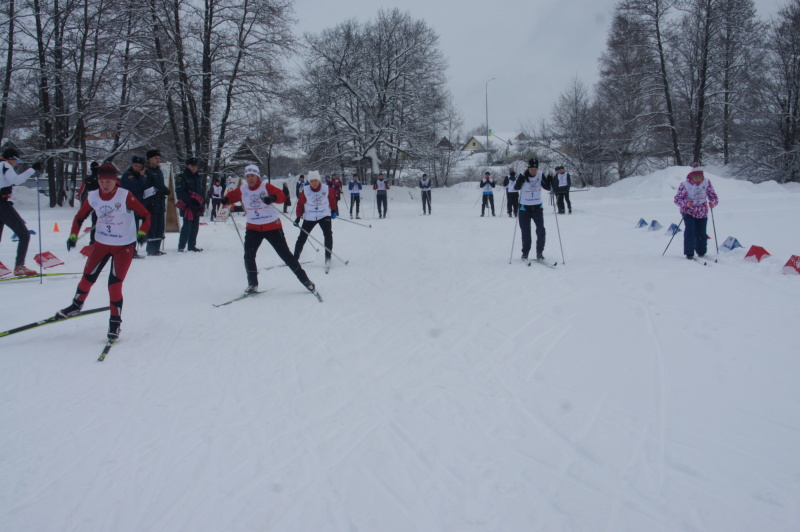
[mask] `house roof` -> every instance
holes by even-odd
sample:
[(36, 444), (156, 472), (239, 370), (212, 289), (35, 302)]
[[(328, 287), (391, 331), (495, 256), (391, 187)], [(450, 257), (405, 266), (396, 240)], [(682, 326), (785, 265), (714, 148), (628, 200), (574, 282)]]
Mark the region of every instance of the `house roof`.
[[(508, 146), (509, 144), (513, 145), (517, 141), (526, 138), (524, 134), (516, 132), (501, 132), (495, 133), (493, 132), (489, 138), (488, 146), (495, 145)], [(462, 148), (462, 151), (471, 150), (485, 150), (487, 145), (487, 135), (477, 135), (469, 138)]]

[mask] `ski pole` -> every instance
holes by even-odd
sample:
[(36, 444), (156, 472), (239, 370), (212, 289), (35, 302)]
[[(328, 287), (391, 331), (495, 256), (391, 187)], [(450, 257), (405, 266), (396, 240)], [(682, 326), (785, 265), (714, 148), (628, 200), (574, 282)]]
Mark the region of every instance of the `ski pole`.
[(367, 228), (372, 228), (371, 224), (367, 225), (355, 222), (345, 219), (340, 216), (335, 219), (339, 220), (356, 225)]
[[(315, 246), (313, 242), (306, 241), (318, 254), (319, 250), (316, 246)], [(292, 221), (293, 225), (294, 225), (302, 230), (302, 228), (299, 223), (297, 223), (294, 221)]]
[(565, 261), (564, 257), (563, 248), (560, 232), (560, 229), (558, 221), (558, 217), (555, 204), (553, 201), (554, 194), (551, 193), (551, 202), (553, 202), (553, 210), (556, 223), (557, 227), (557, 231), (562, 259), (562, 264), (565, 265)]
[(683, 222), (684, 220), (683, 216), (682, 216), (680, 221), (670, 240), (667, 245), (667, 246), (662, 254), (663, 257), (675, 236), (678, 232), (678, 230)]
[[(344, 260), (331, 250), (329, 248), (325, 247), (323, 243), (318, 240), (301, 226), (298, 225), (301, 231), (302, 231), (309, 237), (315, 241), (333, 256), (335, 257), (346, 265), (348, 265), (349, 261)], [(278, 212), (282, 215), (294, 224), (294, 221), (288, 216), (279, 211)]]
[(477, 205), (478, 201), (482, 199), (483, 194), (481, 192), (481, 195), (477, 198), (475, 203), (473, 204), (473, 208)]
[[(39, 191), (39, 173), (37, 170), (36, 175), (36, 185), (37, 207), (38, 229), (39, 261), (40, 284), (42, 284), (43, 280), (42, 240), (41, 237), (42, 232), (41, 229), (41, 218), (40, 197), (41, 195)], [(52, 194), (52, 191), (49, 192)]]
[(237, 234), (238, 235), (243, 246), (244, 248), (244, 244), (243, 239), (239, 230), (238, 225), (235, 220), (234, 214), (232, 209), (229, 209), (229, 217), (232, 221), (236, 230)]
[(515, 240), (516, 230), (518, 223), (518, 219), (514, 219), (514, 230), (512, 238), (512, 243), (509, 261), (509, 265), (510, 264), (512, 263), (513, 255), (513, 249)]
[(717, 235), (715, 226), (715, 222), (714, 217), (713, 208), (709, 207), (710, 211), (711, 211), (712, 225), (714, 233), (715, 244), (717, 256), (719, 253), (717, 239)]

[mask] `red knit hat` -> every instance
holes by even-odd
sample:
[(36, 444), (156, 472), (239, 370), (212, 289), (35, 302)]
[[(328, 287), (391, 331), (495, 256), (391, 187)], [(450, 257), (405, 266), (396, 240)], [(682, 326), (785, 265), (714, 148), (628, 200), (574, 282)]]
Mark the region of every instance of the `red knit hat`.
[(703, 169), (699, 162), (696, 162), (692, 164), (692, 169), (689, 173), (687, 177), (690, 178), (699, 176), (700, 177), (704, 177), (704, 174)]
[(105, 163), (98, 167), (97, 172), (98, 180), (103, 179), (112, 179), (119, 182), (119, 178), (118, 177), (119, 173), (117, 169), (113, 164), (109, 163)]

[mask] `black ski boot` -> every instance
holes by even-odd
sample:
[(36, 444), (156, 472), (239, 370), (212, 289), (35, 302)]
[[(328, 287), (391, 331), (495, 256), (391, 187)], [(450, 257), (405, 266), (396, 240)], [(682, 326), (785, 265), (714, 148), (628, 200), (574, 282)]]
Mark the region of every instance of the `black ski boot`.
[(111, 316), (109, 322), (109, 327), (107, 335), (108, 340), (112, 342), (118, 339), (120, 333), (121, 325), (121, 316)]
[(83, 303), (74, 300), (71, 305), (57, 312), (56, 317), (62, 319), (75, 316), (81, 312), (83, 305)]

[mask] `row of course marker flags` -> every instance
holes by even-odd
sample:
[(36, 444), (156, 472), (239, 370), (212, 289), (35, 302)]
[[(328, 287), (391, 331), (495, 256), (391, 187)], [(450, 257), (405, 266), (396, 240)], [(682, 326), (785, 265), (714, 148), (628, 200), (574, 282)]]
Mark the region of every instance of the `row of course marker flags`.
[[(764, 247), (752, 245), (744, 256), (744, 260), (760, 263), (765, 257), (772, 256)], [(793, 254), (782, 268), (782, 274), (796, 275), (800, 275), (800, 256)], [(729, 236), (720, 247), (724, 251), (729, 252), (739, 248), (744, 249), (741, 243), (734, 236)], [(657, 231), (663, 227), (657, 220), (653, 220), (649, 223), (643, 218), (640, 219), (636, 226), (638, 228), (647, 227), (649, 231)], [(673, 236), (682, 231), (677, 224), (672, 223), (667, 229), (666, 235)]]

